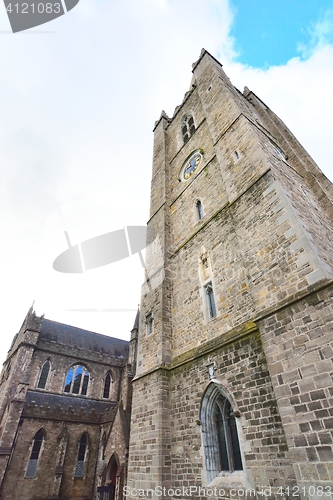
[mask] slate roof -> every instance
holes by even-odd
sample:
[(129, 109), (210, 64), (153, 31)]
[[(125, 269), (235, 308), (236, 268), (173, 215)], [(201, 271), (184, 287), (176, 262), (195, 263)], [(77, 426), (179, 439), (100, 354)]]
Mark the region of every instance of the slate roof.
[(102, 354), (119, 358), (128, 358), (129, 342), (124, 340), (118, 339), (89, 331), (43, 318), (39, 337), (39, 341), (52, 342), (59, 345), (62, 345)]
[(107, 420), (113, 420), (117, 404), (113, 402), (100, 401), (82, 397), (41, 392), (32, 390), (28, 390), (26, 396), (26, 400), (22, 416), (29, 417), (54, 419), (69, 420), (95, 423), (103, 421), (106, 417)]

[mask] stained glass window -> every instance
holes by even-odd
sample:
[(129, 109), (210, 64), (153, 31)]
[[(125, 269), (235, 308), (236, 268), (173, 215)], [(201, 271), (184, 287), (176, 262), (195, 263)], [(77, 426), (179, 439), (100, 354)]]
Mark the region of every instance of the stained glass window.
[(76, 394), (86, 395), (88, 387), (89, 379), (89, 371), (81, 365), (77, 365), (70, 368), (67, 374), (65, 384), (64, 392)]

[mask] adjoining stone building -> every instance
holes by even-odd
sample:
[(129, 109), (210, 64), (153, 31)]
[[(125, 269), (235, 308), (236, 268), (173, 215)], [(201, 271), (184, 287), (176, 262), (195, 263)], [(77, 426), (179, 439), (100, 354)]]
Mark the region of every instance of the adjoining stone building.
[(51, 321), (37, 316), (31, 307), (19, 332), (14, 339), (3, 368), (0, 385), (0, 450), (1, 498), (16, 500), (30, 500), (58, 498), (65, 499), (86, 499), (96, 498), (112, 500), (122, 498), (122, 490), (126, 480), (128, 452), (131, 397), (131, 372), (129, 342)]
[(207, 493), (199, 488), (215, 487), (219, 498), (242, 498), (246, 489), (261, 491), (263, 487), (270, 498), (300, 497), (318, 499), (333, 492), (332, 409), (333, 273), (333, 186), (281, 120), (247, 87), (243, 94), (234, 87), (215, 58), (203, 50), (193, 69), (191, 87), (170, 119), (164, 111), (155, 125), (149, 228), (158, 236), (147, 250), (147, 279), (142, 289), (136, 375), (134, 379), (127, 493), (165, 488), (166, 496), (185, 498), (191, 486), (191, 497), (212, 497), (212, 489)]

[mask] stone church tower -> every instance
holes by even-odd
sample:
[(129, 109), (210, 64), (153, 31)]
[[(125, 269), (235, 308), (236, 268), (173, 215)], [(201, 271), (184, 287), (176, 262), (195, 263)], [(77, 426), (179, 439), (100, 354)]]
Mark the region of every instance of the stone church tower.
[(194, 65), (191, 87), (170, 119), (163, 111), (155, 127), (149, 227), (152, 235), (147, 252), (147, 278), (143, 287), (137, 349), (137, 366), (134, 380), (127, 495), (135, 497), (138, 489), (166, 488), (165, 497), (186, 498), (191, 490), (191, 497), (211, 497), (213, 487), (218, 498), (241, 498), (246, 488), (259, 492), (264, 487), (272, 499), (300, 494), (302, 498), (319, 499), (333, 487), (332, 431), (333, 427), (332, 386), (333, 272), (333, 186), (281, 120), (249, 88), (239, 93), (225, 74), (220, 63), (204, 50)]

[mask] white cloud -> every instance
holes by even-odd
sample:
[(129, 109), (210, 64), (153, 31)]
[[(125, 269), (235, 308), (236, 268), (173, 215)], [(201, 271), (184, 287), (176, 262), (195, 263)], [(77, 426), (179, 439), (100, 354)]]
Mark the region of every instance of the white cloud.
[(160, 12), (165, 13), (169, 12), (169, 2), (166, 0), (144, 0), (144, 4), (145, 3), (148, 5), (146, 6), (150, 6), (159, 10)]
[[(307, 59), (294, 58), (285, 65), (263, 71), (233, 63), (233, 41), (229, 35), (233, 14), (226, 0), (131, 0), (120, 2), (85, 0), (69, 13), (48, 26), (57, 33), (34, 36), (26, 34), (2, 35), (0, 50), (0, 106), (3, 112), (0, 126), (1, 210), (7, 215), (0, 223), (0, 230), (4, 238), (0, 263), (2, 281), (3, 331), (3, 356), (34, 298), (38, 314), (45, 313), (48, 318), (127, 338), (135, 315), (131, 313), (71, 313), (65, 310), (74, 307), (117, 308), (136, 308), (139, 301), (142, 270), (137, 256), (81, 276), (59, 274), (52, 270), (52, 261), (66, 244), (60, 225), (54, 228), (54, 248), (49, 249), (44, 225), (52, 213), (67, 203), (72, 207), (71, 230), (77, 241), (90, 237), (98, 231), (114, 230), (125, 225), (145, 223), (148, 218), (152, 149), (152, 127), (164, 108), (170, 116), (191, 84), (191, 63), (198, 59), (202, 46), (220, 59), (233, 83), (241, 89), (246, 84), (282, 118), (327, 173), (333, 177), (330, 148), (333, 113), (333, 47), (325, 42), (325, 25), (317, 29), (316, 40)], [(0, 11), (0, 31), (9, 30), (9, 25), (4, 10)], [(78, 200), (84, 207), (82, 211), (74, 209)]]
[(286, 65), (271, 67), (267, 70), (261, 70), (236, 64), (230, 63), (225, 66), (225, 70), (235, 85), (241, 89), (246, 85), (266, 103), (284, 122), (318, 164), (325, 174), (332, 180), (333, 176), (333, 165), (329, 151), (329, 145), (331, 141), (333, 126), (333, 97), (331, 91), (333, 87), (333, 45), (327, 45), (322, 47), (318, 47), (308, 59), (292, 58)]
[(308, 31), (310, 35), (310, 40), (307, 45), (301, 44), (298, 45), (298, 50), (302, 56), (302, 58), (306, 59), (315, 53), (317, 50), (327, 46), (328, 45), (333, 43), (333, 9), (328, 9), (322, 12), (318, 20), (314, 22), (308, 27)]

